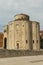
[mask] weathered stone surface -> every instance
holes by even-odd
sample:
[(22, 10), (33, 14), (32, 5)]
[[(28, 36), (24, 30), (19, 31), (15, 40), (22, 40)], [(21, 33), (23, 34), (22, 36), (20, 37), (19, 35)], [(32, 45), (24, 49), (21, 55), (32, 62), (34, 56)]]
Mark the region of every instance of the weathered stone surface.
[(39, 55), (43, 55), (43, 51), (35, 51), (23, 50), (4, 50), (0, 49), (0, 58), (9, 57), (13, 57), (26, 56), (34, 56)]
[[(39, 28), (40, 26), (39, 26), (39, 23), (35, 21), (31, 21), (29, 20), (29, 16), (24, 14), (19, 14), (14, 17), (15, 18), (14, 20), (8, 23), (8, 25), (4, 27), (3, 27), (3, 31), (5, 31), (4, 33), (4, 38), (3, 38), (3, 46), (5, 49), (14, 49), (14, 50), (40, 50), (40, 36), (39, 33), (41, 33), (39, 32), (40, 29)], [(6, 31), (5, 30), (6, 30)]]

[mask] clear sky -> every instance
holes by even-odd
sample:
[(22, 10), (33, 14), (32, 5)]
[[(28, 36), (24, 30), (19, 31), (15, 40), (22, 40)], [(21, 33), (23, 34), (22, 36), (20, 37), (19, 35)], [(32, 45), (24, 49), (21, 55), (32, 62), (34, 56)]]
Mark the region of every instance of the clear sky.
[(43, 0), (0, 0), (0, 32), (2, 30), (2, 26), (8, 24), (8, 22), (13, 20), (13, 17), (17, 14), (23, 13), (29, 15), (30, 16), (30, 20), (33, 20), (34, 22), (34, 20), (39, 22), (40, 24), (40, 28), (43, 29)]

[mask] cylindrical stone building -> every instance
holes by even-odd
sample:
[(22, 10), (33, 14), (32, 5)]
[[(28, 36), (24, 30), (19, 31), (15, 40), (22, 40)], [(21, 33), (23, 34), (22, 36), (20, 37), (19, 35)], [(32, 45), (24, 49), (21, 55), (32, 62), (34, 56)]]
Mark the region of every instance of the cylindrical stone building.
[(8, 25), (3, 27), (4, 36), (3, 41), (3, 46), (5, 49), (9, 49), (20, 50), (39, 50), (40, 48), (40, 37), (39, 33), (40, 29), (39, 23), (35, 21), (31, 21), (29, 20), (29, 16), (25, 14), (19, 14), (14, 16), (14, 20), (8, 23)]
[(30, 27), (30, 25), (29, 16), (28, 16), (24, 14), (18, 14), (20, 15), (16, 15), (14, 18), (14, 24), (15, 28), (14, 26), (15, 30), (14, 32), (16, 33), (14, 33), (15, 35), (14, 41), (15, 39), (14, 43), (15, 45), (15, 49), (19, 49), (24, 50), (22, 49), (27, 50), (31, 50), (31, 42), (32, 44), (31, 38), (31, 34), (33, 34), (29, 32), (31, 32)]

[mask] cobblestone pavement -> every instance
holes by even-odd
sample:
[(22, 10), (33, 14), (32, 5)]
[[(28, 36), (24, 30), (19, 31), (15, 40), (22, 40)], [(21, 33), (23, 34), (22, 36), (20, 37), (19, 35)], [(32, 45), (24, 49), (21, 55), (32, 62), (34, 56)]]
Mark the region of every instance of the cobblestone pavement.
[(43, 55), (39, 55), (37, 56), (27, 56), (17, 57), (5, 58), (0, 58), (0, 65), (38, 65), (36, 64), (41, 65), (43, 65)]

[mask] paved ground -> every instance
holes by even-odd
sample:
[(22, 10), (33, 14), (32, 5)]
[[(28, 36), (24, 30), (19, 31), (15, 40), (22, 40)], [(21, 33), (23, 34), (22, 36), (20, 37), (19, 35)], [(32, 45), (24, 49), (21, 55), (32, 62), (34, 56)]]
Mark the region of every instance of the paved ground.
[(43, 55), (38, 55), (40, 56), (30, 56), (18, 57), (6, 58), (0, 58), (0, 65), (38, 65), (36, 64), (41, 65), (43, 65)]

